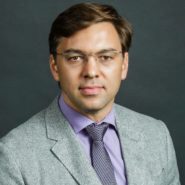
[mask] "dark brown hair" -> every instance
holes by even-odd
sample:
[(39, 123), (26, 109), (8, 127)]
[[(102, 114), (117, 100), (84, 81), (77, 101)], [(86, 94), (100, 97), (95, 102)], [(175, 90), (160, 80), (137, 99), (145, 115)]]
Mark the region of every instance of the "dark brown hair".
[(49, 46), (50, 54), (56, 55), (56, 49), (59, 43), (60, 38), (65, 37), (69, 37), (76, 33), (76, 32), (88, 27), (94, 24), (101, 22), (108, 22), (112, 23), (117, 31), (120, 38), (121, 43), (123, 52), (128, 51), (130, 47), (132, 38), (132, 29), (130, 24), (125, 18), (121, 17), (118, 13), (112, 6), (94, 3), (81, 3), (73, 6), (66, 10), (60, 14), (58, 16), (53, 22), (49, 36)]

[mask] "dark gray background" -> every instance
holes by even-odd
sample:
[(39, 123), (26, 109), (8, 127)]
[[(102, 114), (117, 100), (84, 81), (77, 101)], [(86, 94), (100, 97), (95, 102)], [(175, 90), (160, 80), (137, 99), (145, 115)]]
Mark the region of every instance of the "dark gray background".
[[(185, 148), (183, 143), (185, 130), (185, 55), (185, 0), (123, 0), (107, 1), (93, 1), (96, 2), (107, 3), (115, 6), (121, 15), (125, 16), (132, 22), (134, 29), (134, 37), (132, 47), (130, 53), (130, 66), (128, 78), (122, 85), (116, 101), (125, 106), (140, 112), (154, 117), (163, 120), (169, 128), (174, 144), (176, 150), (179, 168), (182, 184), (185, 183), (184, 166), (185, 168)], [(26, 120), (31, 116), (49, 104), (54, 97), (59, 93), (58, 87), (50, 75), (48, 64), (48, 45), (47, 40), (50, 27), (53, 20), (59, 13), (71, 5), (80, 2), (76, 0), (67, 1), (57, 0), (53, 1), (49, 0), (40, 1), (36, 0), (7, 0), (0, 2), (0, 106), (0, 137), (4, 135), (10, 130)]]

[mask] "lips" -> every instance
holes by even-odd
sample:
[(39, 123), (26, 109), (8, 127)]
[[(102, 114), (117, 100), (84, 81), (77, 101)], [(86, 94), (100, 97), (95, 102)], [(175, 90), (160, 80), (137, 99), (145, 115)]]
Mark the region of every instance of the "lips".
[(92, 85), (94, 86), (83, 86), (79, 88), (80, 92), (84, 95), (99, 95), (97, 94), (101, 93), (101, 91), (105, 88), (102, 86), (97, 85), (99, 86)]

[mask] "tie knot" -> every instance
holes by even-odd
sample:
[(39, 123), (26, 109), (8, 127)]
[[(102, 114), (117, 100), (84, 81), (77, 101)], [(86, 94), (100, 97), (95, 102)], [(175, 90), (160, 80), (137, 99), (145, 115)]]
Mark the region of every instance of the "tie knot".
[(86, 130), (94, 142), (95, 141), (102, 141), (105, 133), (106, 132), (108, 127), (108, 123), (103, 122), (102, 124), (98, 124), (98, 125), (93, 123), (93, 124), (90, 125), (86, 127)]

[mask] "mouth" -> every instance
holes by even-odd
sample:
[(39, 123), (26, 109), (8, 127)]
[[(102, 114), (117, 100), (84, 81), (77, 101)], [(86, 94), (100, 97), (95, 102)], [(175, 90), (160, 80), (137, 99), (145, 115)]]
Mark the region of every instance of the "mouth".
[(104, 91), (104, 87), (102, 86), (97, 85), (99, 86), (92, 85), (94, 86), (85, 86), (79, 87), (80, 92), (84, 95), (90, 95), (88, 96), (92, 95), (96, 95), (100, 94), (103, 89)]

